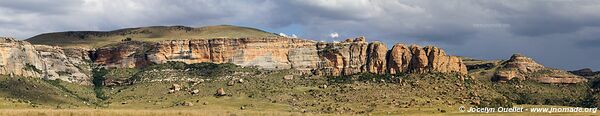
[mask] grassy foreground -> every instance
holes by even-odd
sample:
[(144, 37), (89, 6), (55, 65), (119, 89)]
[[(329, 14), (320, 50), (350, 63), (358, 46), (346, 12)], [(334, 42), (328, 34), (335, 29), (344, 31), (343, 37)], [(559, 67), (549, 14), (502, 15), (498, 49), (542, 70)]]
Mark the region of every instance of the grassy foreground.
[[(421, 74), (377, 75), (365, 73), (349, 76), (327, 77), (304, 75), (294, 75), (294, 70), (283, 70), (275, 71), (261, 70), (250, 67), (242, 67), (230, 64), (213, 64), (209, 63), (189, 64), (178, 62), (170, 62), (139, 69), (110, 69), (94, 70), (94, 85), (79, 85), (58, 81), (53, 81), (27, 77), (16, 77), (0, 76), (0, 116), (41, 115), (98, 115), (118, 115), (122, 116), (137, 115), (262, 115), (424, 115), (549, 115), (549, 113), (464, 113), (457, 109), (462, 106), (469, 107), (514, 107), (518, 106), (529, 107), (594, 107), (587, 103), (594, 102), (589, 91), (589, 83), (565, 85), (543, 84), (525, 80), (502, 83), (491, 82), (490, 70), (477, 71), (466, 77), (454, 74), (443, 74), (439, 73)], [(215, 96), (217, 88), (223, 88), (227, 95), (223, 96)], [(564, 113), (568, 115), (591, 115), (588, 113)], [(171, 91), (175, 84), (180, 86), (180, 90)], [(290, 75), (294, 78), (283, 78)]]

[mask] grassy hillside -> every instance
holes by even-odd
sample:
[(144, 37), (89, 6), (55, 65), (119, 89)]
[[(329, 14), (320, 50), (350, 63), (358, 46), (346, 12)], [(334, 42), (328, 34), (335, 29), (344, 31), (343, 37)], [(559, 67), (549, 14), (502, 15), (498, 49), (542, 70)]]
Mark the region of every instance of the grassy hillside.
[(0, 102), (0, 108), (87, 108), (94, 108), (97, 100), (91, 86), (83, 86), (60, 81), (51, 81), (26, 77), (11, 77), (0, 75)]
[(166, 40), (189, 39), (223, 38), (259, 37), (274, 37), (278, 35), (254, 28), (225, 25), (219, 25), (215, 26), (209, 26), (196, 28), (181, 26), (157, 26), (121, 29), (112, 31), (73, 31), (49, 33), (41, 34), (30, 38), (26, 40), (34, 44), (39, 44), (54, 45), (66, 47), (97, 47), (113, 43), (119, 42), (128, 38), (137, 41), (157, 41)]
[[(178, 115), (215, 113), (230, 115), (234, 114), (249, 115), (294, 115), (317, 114), (371, 114), (378, 115), (425, 114), (462, 114), (457, 108), (461, 106), (498, 107), (522, 106), (529, 107), (540, 107), (540, 105), (553, 105), (544, 107), (576, 106), (589, 107), (594, 106), (588, 83), (563, 85), (557, 84), (542, 84), (531, 81), (512, 81), (505, 83), (498, 83), (490, 81), (495, 67), (488, 69), (484, 68), (472, 71), (469, 76), (464, 77), (454, 74), (433, 73), (429, 74), (376, 75), (367, 73), (348, 76), (327, 77), (304, 75), (295, 75), (293, 79), (285, 79), (285, 75), (294, 75), (294, 70), (271, 71), (258, 69), (251, 67), (242, 67), (231, 64), (215, 64), (209, 63), (187, 64), (180, 62), (169, 62), (138, 69), (95, 69), (93, 79), (96, 86), (81, 86), (55, 81), (47, 81), (39, 79), (2, 77), (0, 81), (0, 98), (2, 108), (37, 108), (41, 107), (50, 108), (80, 108), (81, 110), (46, 111), (40, 110), (9, 111), (17, 114), (21, 112), (38, 112), (38, 114), (91, 114), (98, 113), (109, 114), (113, 113), (130, 115), (141, 114), (169, 114)], [(228, 95), (222, 96), (215, 96), (217, 88), (223, 88)], [(174, 84), (181, 85), (181, 90), (169, 92)], [(90, 108), (98, 108), (103, 110), (85, 110)], [(9, 89), (11, 86), (18, 89)]]

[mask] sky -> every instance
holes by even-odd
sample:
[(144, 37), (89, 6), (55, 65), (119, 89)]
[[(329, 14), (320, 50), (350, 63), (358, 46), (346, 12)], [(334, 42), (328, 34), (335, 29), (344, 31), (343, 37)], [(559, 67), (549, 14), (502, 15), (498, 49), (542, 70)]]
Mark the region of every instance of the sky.
[(600, 71), (600, 0), (252, 0), (251, 0), (0, 0), (0, 35), (25, 39), (42, 33), (66, 31), (106, 31), (131, 27), (180, 25), (194, 27), (225, 24), (252, 27), (275, 33), (283, 33), (287, 35), (296, 35), (300, 38), (332, 42), (364, 35), (369, 41), (382, 41), (387, 43), (389, 48), (395, 43), (441, 46), (448, 54), (489, 60), (498, 59), (508, 59), (513, 53), (522, 53), (549, 67), (568, 70), (588, 68)]

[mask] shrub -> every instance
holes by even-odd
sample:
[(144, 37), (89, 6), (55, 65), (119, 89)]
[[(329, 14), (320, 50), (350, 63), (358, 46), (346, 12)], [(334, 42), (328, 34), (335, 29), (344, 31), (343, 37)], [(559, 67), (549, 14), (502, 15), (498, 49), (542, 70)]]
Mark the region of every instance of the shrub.
[(34, 71), (38, 73), (42, 73), (42, 70), (36, 68), (35, 66), (28, 63), (26, 63), (24, 68), (23, 66), (23, 69), (29, 71)]
[(105, 75), (109, 72), (105, 69), (103, 68), (96, 68), (92, 70), (92, 82), (94, 85), (94, 90), (96, 94), (96, 97), (100, 99), (105, 100), (109, 98), (105, 95), (103, 89), (105, 79), (106, 81)]
[(128, 37), (126, 39), (120, 40), (123, 41), (132, 41), (132, 38)]

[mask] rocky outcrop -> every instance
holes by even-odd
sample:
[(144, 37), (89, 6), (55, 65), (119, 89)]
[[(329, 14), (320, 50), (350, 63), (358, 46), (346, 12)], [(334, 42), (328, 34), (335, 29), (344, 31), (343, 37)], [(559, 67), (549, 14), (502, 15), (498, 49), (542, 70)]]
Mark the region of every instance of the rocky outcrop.
[(163, 63), (169, 61), (179, 61), (189, 63), (211, 62), (216, 63), (232, 63), (243, 66), (257, 66), (266, 69), (288, 69), (292, 68), (300, 70), (310, 70), (317, 66), (317, 55), (315, 42), (306, 40), (283, 38), (241, 38), (237, 39), (223, 38), (216, 38), (218, 39), (198, 40), (183, 40), (165, 41), (157, 43), (152, 51), (148, 52), (148, 60), (155, 63)]
[(412, 57), (412, 53), (410, 49), (406, 46), (403, 44), (395, 44), (389, 52), (389, 57), (387, 62), (388, 64), (388, 70), (390, 74), (395, 74), (407, 72), (409, 68), (409, 65), (411, 61)]
[(226, 38), (164, 41), (154, 43), (148, 42), (126, 42), (97, 49), (93, 56), (94, 62), (107, 67), (125, 67), (129, 68), (138, 67), (142, 67), (149, 64), (158, 63), (164, 63), (170, 61), (178, 61), (188, 63), (210, 62), (215, 63), (231, 63), (243, 66), (255, 66), (265, 69), (295, 69), (305, 74), (330, 75), (334, 76), (355, 74), (365, 72), (380, 74), (389, 73), (399, 73), (456, 72), (462, 74), (466, 74), (466, 68), (459, 58), (452, 56), (447, 56), (441, 49), (434, 47), (428, 47), (422, 48), (418, 46), (405, 47), (388, 50), (385, 44), (380, 42), (367, 43), (365, 37), (360, 37), (353, 39), (348, 39), (342, 42), (337, 42), (329, 43), (291, 38), (277, 37), (273, 38)]
[(36, 77), (42, 77), (44, 72), (43, 71), (45, 68), (42, 59), (35, 49), (34, 46), (27, 42), (22, 41), (18, 41), (13, 38), (0, 37), (0, 74), (5, 75), (13, 76)]
[(315, 70), (315, 73), (321, 75), (330, 75), (334, 76), (343, 75), (348, 75), (360, 73), (366, 71), (365, 65), (367, 61), (367, 50), (368, 44), (363, 36), (355, 39), (346, 39), (346, 41), (339, 43), (327, 43), (321, 42), (317, 43), (318, 56), (319, 58), (318, 64)]
[(142, 67), (151, 64), (148, 58), (146, 53), (151, 49), (156, 48), (152, 44), (144, 42), (132, 41), (129, 41), (121, 43), (107, 46), (101, 48), (97, 48), (91, 55), (91, 58), (96, 64), (110, 68), (131, 68)]
[(75, 48), (71, 48), (65, 51), (71, 51), (70, 54), (66, 54), (62, 48), (56, 46), (38, 45), (34, 45), (35, 49), (41, 57), (45, 67), (44, 74), (45, 72), (44, 78), (50, 80), (55, 80), (57, 79), (73, 83), (84, 84), (82, 85), (87, 85), (91, 84), (90, 75), (91, 70), (90, 66), (89, 61), (85, 61), (85, 57), (80, 56), (76, 51), (82, 51)]
[(409, 72), (414, 73), (424, 73), (428, 71), (427, 68), (429, 62), (427, 54), (420, 46), (415, 45), (411, 45), (410, 48), (412, 55), (409, 66)]
[(39, 45), (32, 45), (24, 41), (18, 41), (11, 38), (0, 38), (0, 74), (4, 75), (29, 77), (42, 78), (50, 80), (61, 80), (69, 82), (87, 85), (90, 84), (89, 72), (90, 68), (89, 61), (85, 61), (84, 56), (75, 54), (81, 51), (74, 48), (66, 51), (73, 54), (66, 54), (62, 48), (53, 46)]
[(468, 74), (466, 67), (460, 58), (455, 56), (450, 56), (446, 55), (442, 49), (432, 46), (421, 47), (416, 45), (412, 45), (408, 47), (402, 44), (396, 44), (390, 51), (388, 57), (388, 70), (390, 74), (403, 73), (409, 72), (410, 73), (427, 73), (432, 72), (451, 73)]
[(382, 74), (386, 73), (387, 68), (386, 65), (386, 57), (388, 49), (387, 48), (384, 43), (383, 43), (376, 41), (371, 43), (370, 43), (367, 50), (367, 61), (366, 68), (368, 72), (378, 74)]
[(56, 79), (83, 84), (89, 84), (91, 63), (108, 68), (138, 68), (153, 64), (165, 63), (169, 61), (178, 61), (186, 63), (199, 63), (203, 62), (222, 63), (231, 63), (243, 66), (255, 66), (260, 68), (273, 70), (284, 69), (294, 69), (304, 74), (331, 75), (331, 76), (348, 75), (367, 72), (379, 74), (418, 73), (438, 72), (447, 73), (454, 72), (466, 75), (466, 68), (460, 58), (446, 55), (444, 51), (436, 47), (429, 46), (424, 48), (414, 45), (407, 47), (401, 44), (396, 44), (390, 51), (383, 42), (368, 43), (364, 37), (360, 37), (339, 42), (327, 43), (300, 39), (280, 37), (270, 38), (224, 38), (206, 39), (172, 40), (156, 42), (125, 41), (117, 44), (113, 44), (95, 49), (64, 48), (42, 45), (32, 45), (28, 43), (11, 39), (3, 39), (1, 51), (2, 65), (0, 74), (21, 76), (42, 77), (52, 80)]
[(428, 46), (424, 48), (423, 48), (427, 55), (428, 62), (427, 69), (430, 72), (443, 72), (441, 73), (457, 72), (462, 74), (466, 74), (467, 70), (466, 66), (459, 57), (451, 56), (446, 55), (444, 51), (441, 49), (434, 46)]
[(517, 78), (521, 80), (525, 80), (528, 79), (543, 83), (569, 84), (575, 83), (586, 82), (587, 80), (580, 76), (574, 75), (565, 71), (555, 69), (547, 68), (542, 65), (537, 63), (532, 59), (520, 54), (513, 54), (509, 60), (503, 62), (502, 66), (498, 69), (494, 75), (494, 81), (504, 82)]

